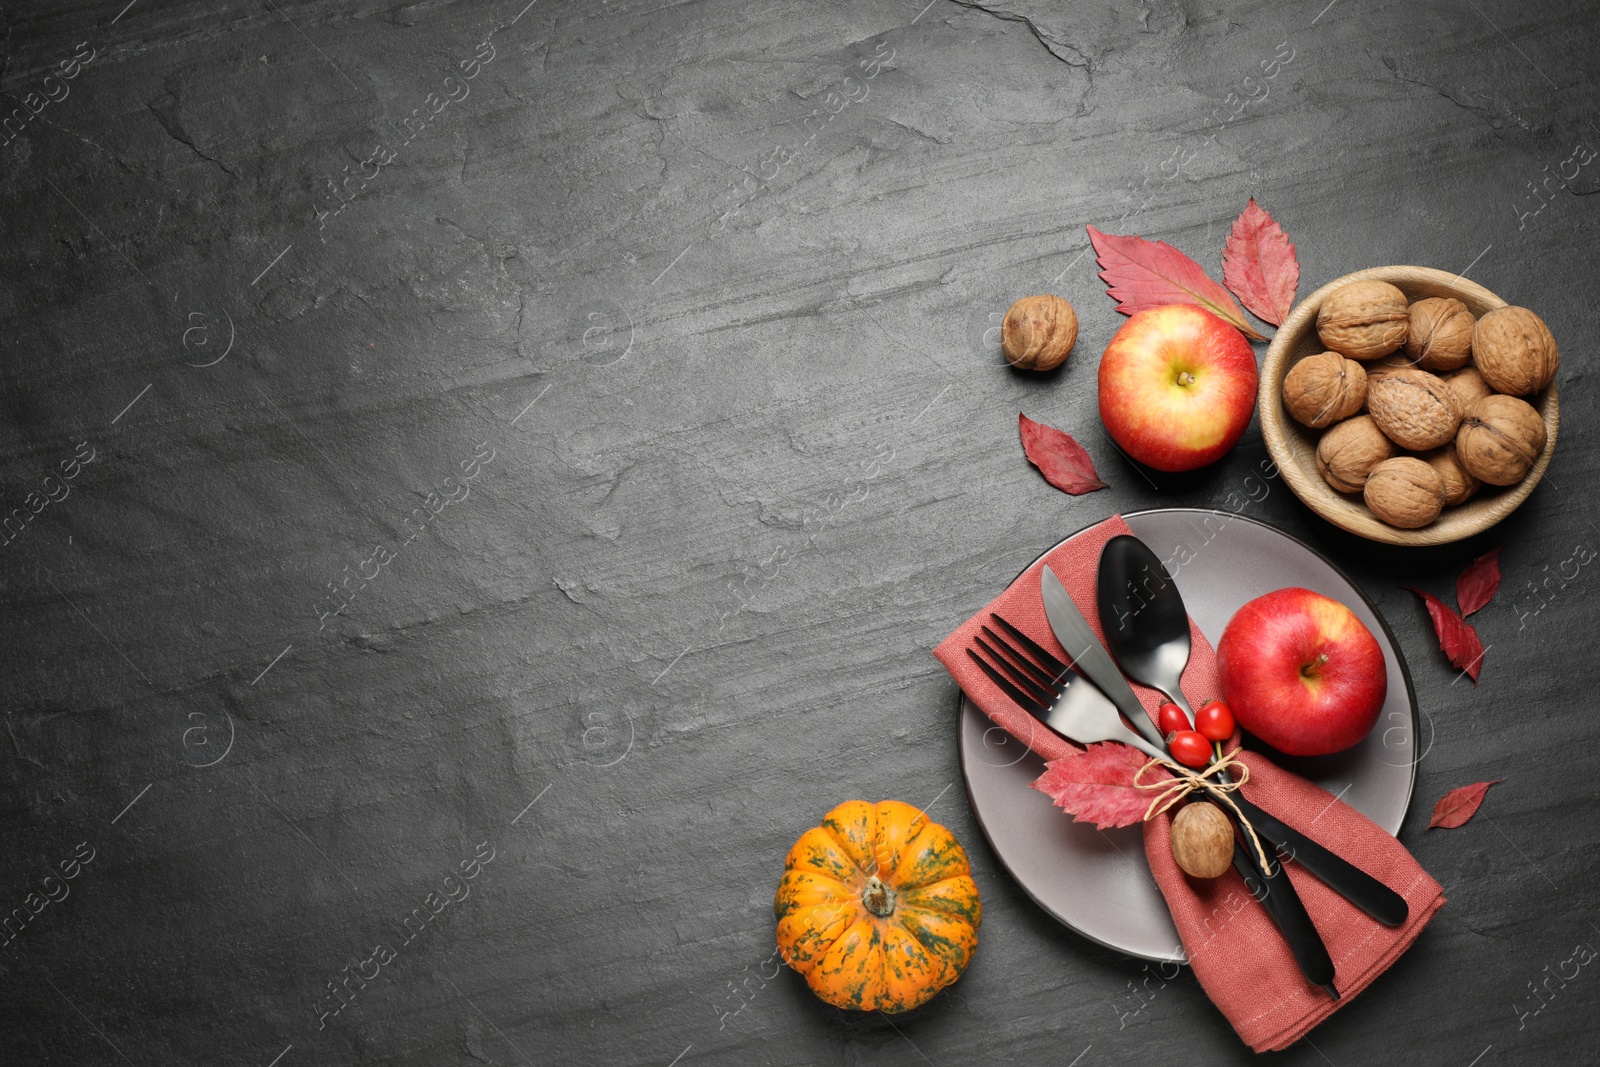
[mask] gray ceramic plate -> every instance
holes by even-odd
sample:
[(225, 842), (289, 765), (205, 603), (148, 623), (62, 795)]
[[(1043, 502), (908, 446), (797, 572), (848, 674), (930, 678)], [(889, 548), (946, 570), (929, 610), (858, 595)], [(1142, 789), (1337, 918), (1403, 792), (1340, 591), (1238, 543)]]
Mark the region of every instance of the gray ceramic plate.
[[(1309, 588), (1347, 604), (1373, 632), (1384, 650), (1390, 685), (1378, 723), (1363, 743), (1335, 756), (1307, 759), (1279, 757), (1280, 763), (1318, 783), (1392, 833), (1397, 833), (1410, 802), (1418, 756), (1418, 720), (1412, 683), (1393, 636), (1369, 600), (1331, 562), (1307, 546), (1270, 526), (1227, 513), (1195, 509), (1161, 509), (1125, 515), (1129, 527), (1165, 561), (1186, 544), (1194, 558), (1173, 575), (1189, 611), (1214, 645), (1236, 609), (1257, 596), (1288, 585)], [(990, 844), (1008, 872), (1045, 911), (1085, 937), (1137, 958), (1187, 961), (1163, 899), (1151, 878), (1138, 826), (1103, 832), (1072, 820), (1029, 784), (1043, 772), (1043, 761), (1000, 730), (963, 696), (961, 702), (960, 758), (971, 807)]]

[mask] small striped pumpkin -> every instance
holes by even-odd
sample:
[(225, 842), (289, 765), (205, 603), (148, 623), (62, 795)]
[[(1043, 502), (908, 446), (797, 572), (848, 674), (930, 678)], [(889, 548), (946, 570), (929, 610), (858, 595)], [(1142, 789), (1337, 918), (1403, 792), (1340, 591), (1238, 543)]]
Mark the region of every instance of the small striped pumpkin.
[(825, 1002), (841, 1008), (901, 1013), (920, 1006), (962, 974), (975, 951), (982, 909), (966, 854), (952, 834), (909, 805), (896, 801), (847, 801), (829, 812), (819, 826), (807, 830), (790, 850), (774, 903), (778, 946), (785, 960)]

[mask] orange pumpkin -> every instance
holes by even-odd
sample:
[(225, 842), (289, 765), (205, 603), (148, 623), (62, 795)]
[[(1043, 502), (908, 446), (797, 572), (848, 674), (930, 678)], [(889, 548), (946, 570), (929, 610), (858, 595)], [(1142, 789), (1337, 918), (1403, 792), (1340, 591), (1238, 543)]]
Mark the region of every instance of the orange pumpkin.
[(807, 830), (790, 850), (774, 903), (778, 946), (785, 960), (825, 1002), (841, 1008), (903, 1012), (919, 1006), (962, 975), (975, 949), (982, 908), (966, 854), (950, 832), (905, 803), (848, 801), (828, 813), (819, 826)]

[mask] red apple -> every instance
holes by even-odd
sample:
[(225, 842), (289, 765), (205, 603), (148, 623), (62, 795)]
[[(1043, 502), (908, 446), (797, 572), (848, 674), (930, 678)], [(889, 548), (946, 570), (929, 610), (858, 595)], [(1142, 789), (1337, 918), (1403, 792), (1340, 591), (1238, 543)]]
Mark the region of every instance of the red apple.
[(1216, 649), (1222, 691), (1240, 726), (1284, 754), (1304, 756), (1332, 754), (1355, 745), (1371, 731), (1386, 697), (1387, 675), (1383, 652), (1371, 632), (1346, 605), (1305, 588), (1291, 587), (1272, 592), (1244, 604), (1230, 620)]
[(1250, 422), (1256, 400), (1258, 373), (1254, 352), (1241, 332), (1221, 319), (1193, 305), (1172, 305), (1146, 309), (1129, 317), (1107, 346), (1099, 367), (1099, 404), (1102, 421), (1112, 438), (1130, 457), (1158, 470), (1172, 472), (1193, 470), (1216, 461), (1233, 447)]

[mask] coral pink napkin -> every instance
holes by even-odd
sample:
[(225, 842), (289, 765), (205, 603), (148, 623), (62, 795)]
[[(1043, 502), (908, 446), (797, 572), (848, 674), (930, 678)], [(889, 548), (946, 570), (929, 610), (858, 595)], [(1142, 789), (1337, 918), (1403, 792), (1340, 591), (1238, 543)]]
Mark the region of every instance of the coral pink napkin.
[[(1341, 1000), (1335, 1001), (1303, 978), (1284, 940), (1235, 870), (1210, 881), (1189, 878), (1175, 864), (1169, 846), (1170, 819), (1163, 815), (1144, 824), (1144, 845), (1152, 873), (1168, 904), (1198, 981), (1241, 1038), (1257, 1052), (1287, 1048), (1360, 992), (1406, 950), (1445, 901), (1440, 886), (1395, 838), (1351, 807), (1305, 779), (1284, 770), (1256, 753), (1241, 754), (1252, 775), (1242, 790), (1250, 800), (1375, 877), (1405, 897), (1410, 910), (1406, 925), (1392, 929), (1375, 922), (1292, 861), (1286, 864), (1288, 874), (1329, 951)], [(1067, 658), (1050, 630), (1039, 591), (1040, 569), (1048, 563), (1099, 634), (1094, 592), (1099, 553), (1110, 537), (1132, 531), (1115, 515), (1045, 555), (985, 609), (954, 632), (933, 651), (970, 698), (999, 725), (1048, 760), (1077, 751), (1009, 700), (965, 653), (993, 610), (1048, 649)], [(1192, 622), (1193, 652), (1182, 686), (1193, 707), (1218, 695), (1214, 649)], [(1134, 689), (1152, 716), (1159, 703), (1158, 694), (1133, 682)], [(1038, 803), (1052, 802), (1041, 792)]]

